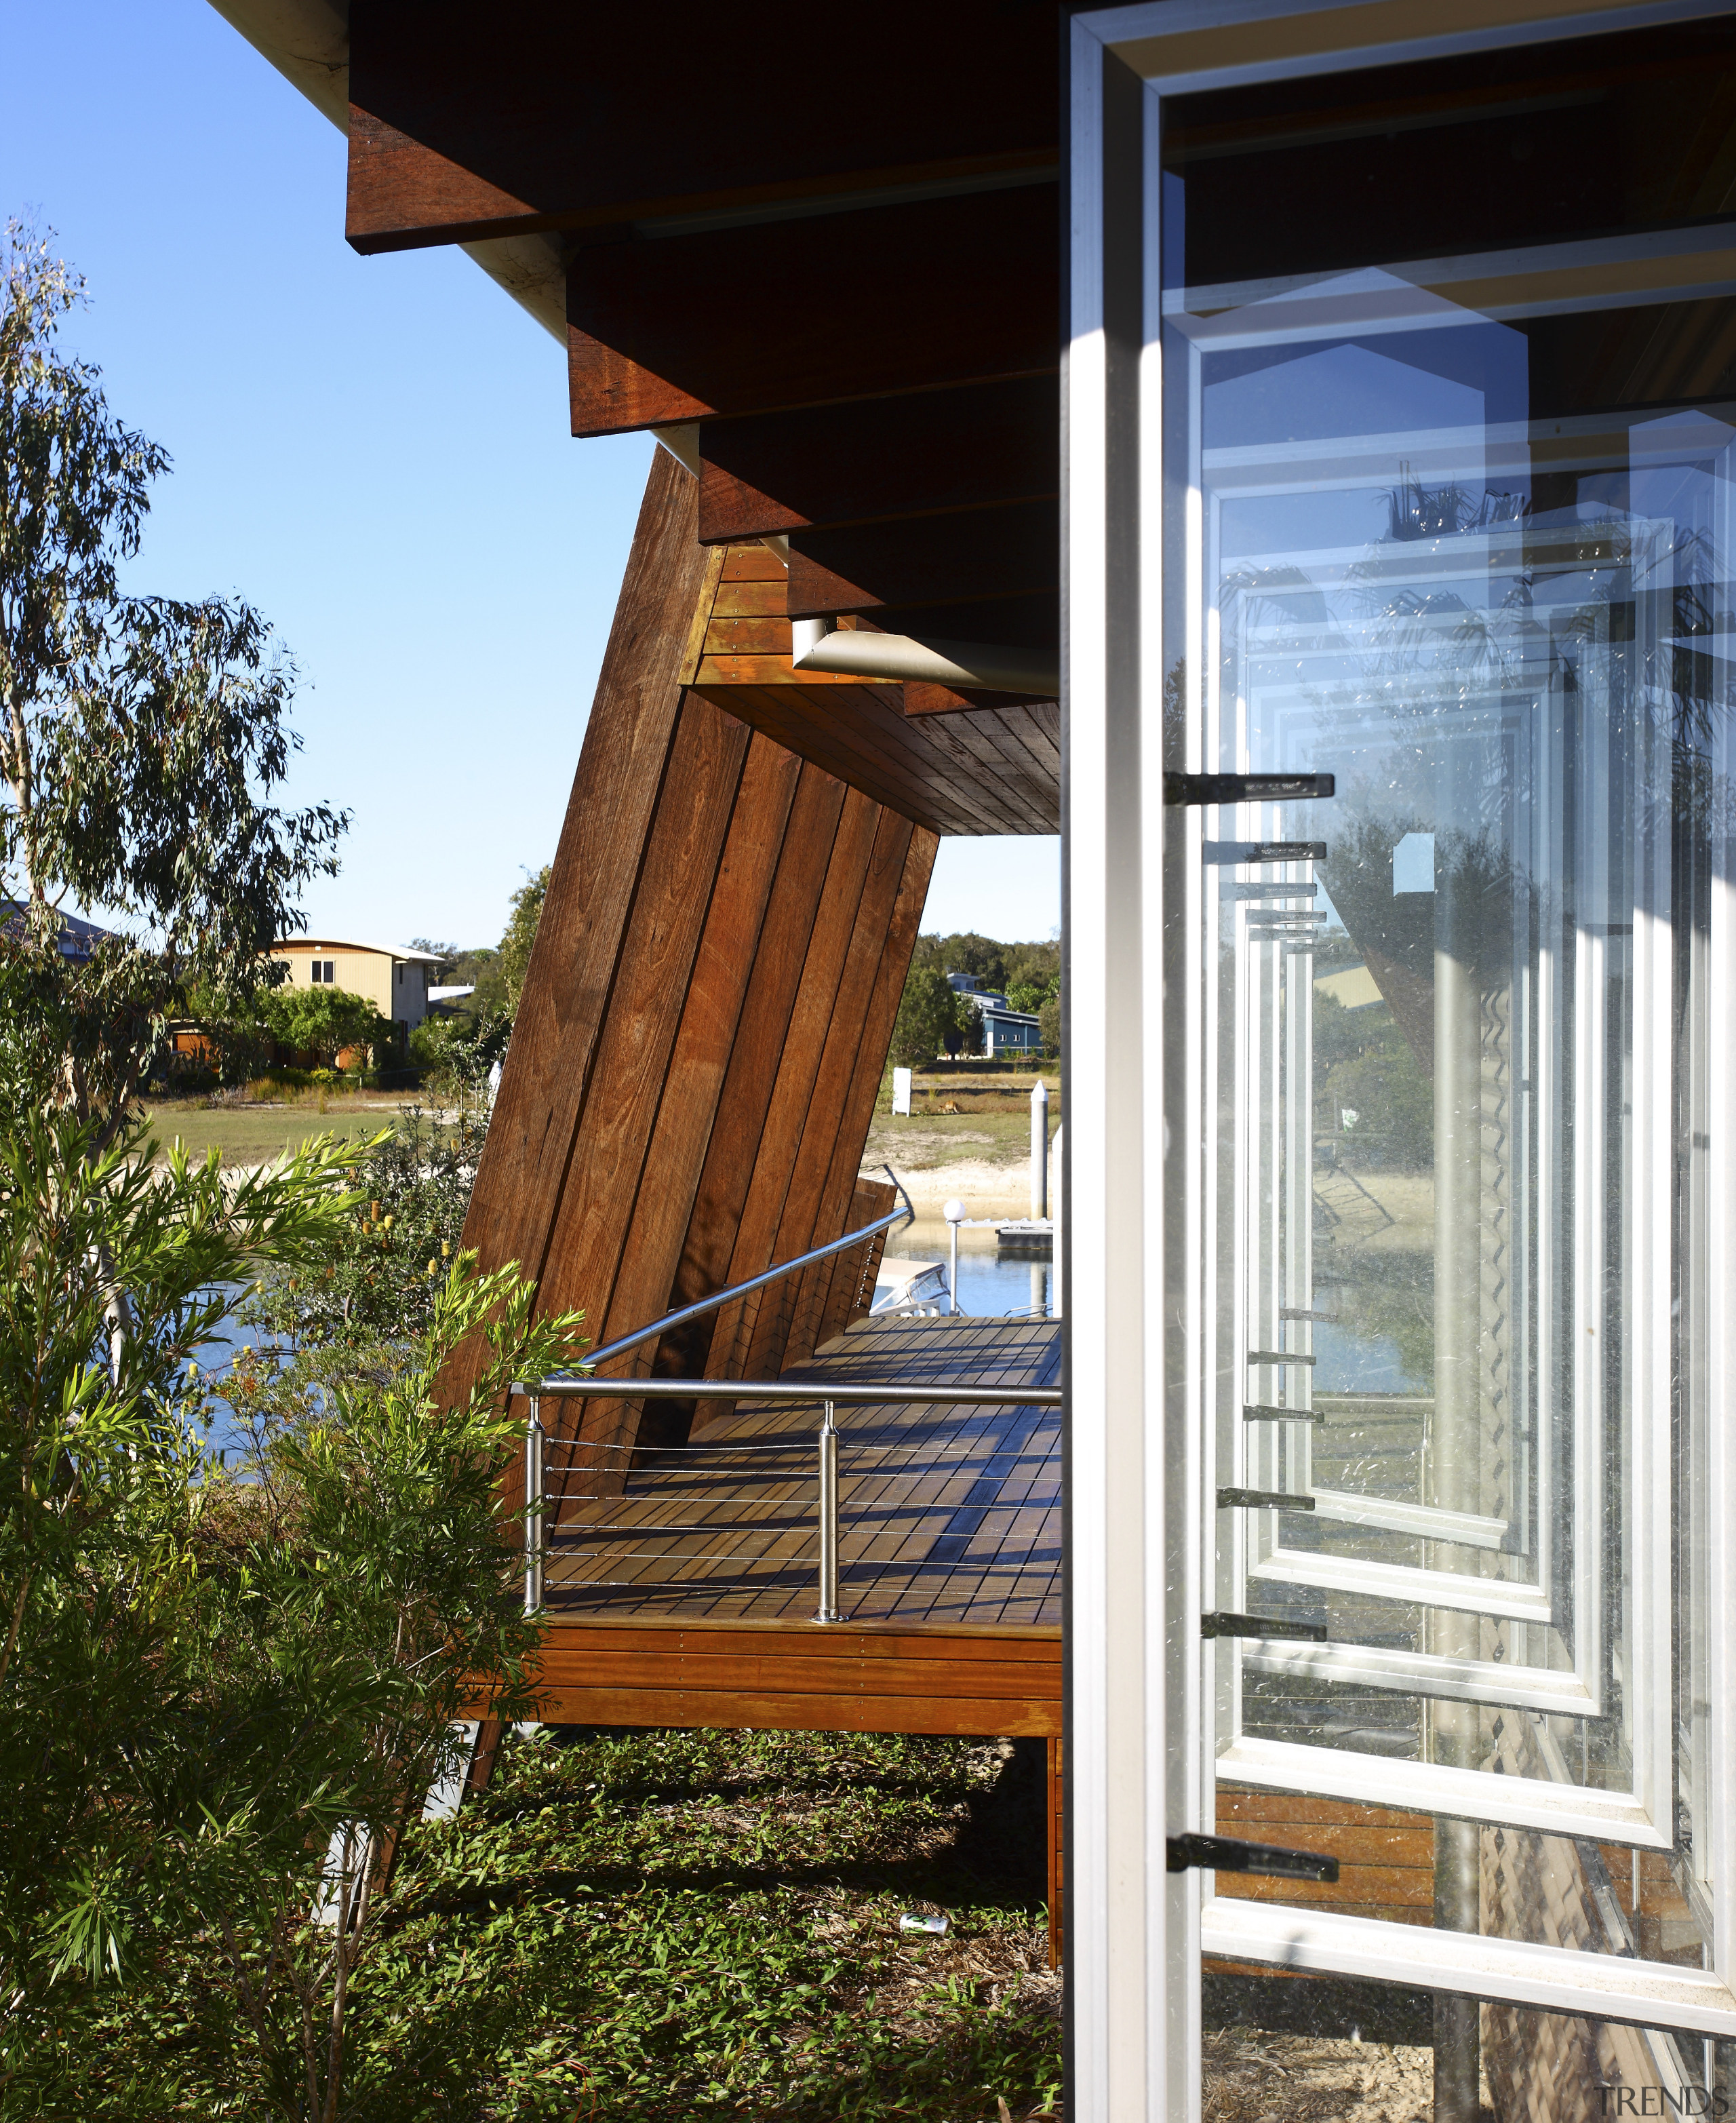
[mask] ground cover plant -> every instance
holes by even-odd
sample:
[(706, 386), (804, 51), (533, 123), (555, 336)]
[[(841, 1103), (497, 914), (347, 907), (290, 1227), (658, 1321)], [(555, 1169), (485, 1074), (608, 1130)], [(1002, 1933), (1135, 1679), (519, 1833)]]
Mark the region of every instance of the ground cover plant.
[[(488, 1790), (451, 1820), (413, 1827), (377, 1914), (381, 1942), (351, 1994), (352, 2058), (341, 2115), (374, 2123), (423, 2118), (658, 2123), (738, 2117), (979, 2123), (1060, 2115), (1058, 1983), (1047, 1967), (1042, 1915), (1041, 1754), (1005, 1743), (841, 1734), (573, 1731), (513, 1738)], [(263, 2111), (242, 2046), (225, 2034), (232, 2006), (196, 1956), (166, 1960), (96, 2031), (81, 2103), (86, 2116), (250, 2116)], [(947, 1937), (912, 1937), (898, 1927), (907, 1911), (947, 1913)]]

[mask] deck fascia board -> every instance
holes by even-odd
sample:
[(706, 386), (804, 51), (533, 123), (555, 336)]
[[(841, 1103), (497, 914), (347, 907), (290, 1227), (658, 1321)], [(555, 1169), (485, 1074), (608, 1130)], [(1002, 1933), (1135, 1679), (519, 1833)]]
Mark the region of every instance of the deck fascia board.
[(923, 1627), (887, 1623), (821, 1625), (773, 1620), (748, 1623), (654, 1618), (625, 1626), (597, 1615), (562, 1617), (554, 1615), (536, 1669), (541, 1713), (550, 1722), (683, 1727), (835, 1730), (989, 1736), (1057, 1736), (1061, 1730), (1063, 1670), (1060, 1628)]

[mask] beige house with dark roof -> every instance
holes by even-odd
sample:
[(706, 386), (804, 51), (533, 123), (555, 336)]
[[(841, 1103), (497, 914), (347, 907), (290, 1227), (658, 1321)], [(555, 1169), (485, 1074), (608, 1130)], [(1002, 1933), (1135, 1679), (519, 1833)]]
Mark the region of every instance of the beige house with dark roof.
[(311, 935), (299, 935), (278, 941), (271, 954), (288, 964), (289, 987), (330, 987), (367, 997), (405, 1034), (423, 1021), (428, 1013), (428, 991), (430, 977), (438, 961), (433, 954), (406, 947)]

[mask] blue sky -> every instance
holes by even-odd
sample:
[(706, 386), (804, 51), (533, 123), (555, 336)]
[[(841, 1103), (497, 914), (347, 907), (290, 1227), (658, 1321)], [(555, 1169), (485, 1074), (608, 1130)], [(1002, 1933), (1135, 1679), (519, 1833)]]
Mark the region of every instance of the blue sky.
[[(0, 94), (0, 211), (34, 213), (89, 281), (92, 306), (70, 321), (67, 343), (101, 366), (112, 406), (171, 450), (175, 470), (160, 486), (131, 586), (179, 595), (242, 594), (273, 620), (302, 674), (294, 719), (306, 739), (287, 800), (329, 800), (354, 811), (341, 875), (309, 893), (313, 926), (388, 941), (423, 935), (476, 944), (498, 937), (512, 890), (553, 853), (653, 444), (643, 436), (576, 443), (568, 437), (564, 364), (558, 346), (456, 250), (359, 258), (344, 244), (343, 138), (200, 0), (54, 0), (51, 7), (10, 8)], [(1031, 840), (945, 844), (924, 926), (1045, 937), (1059, 921), (1058, 843)]]

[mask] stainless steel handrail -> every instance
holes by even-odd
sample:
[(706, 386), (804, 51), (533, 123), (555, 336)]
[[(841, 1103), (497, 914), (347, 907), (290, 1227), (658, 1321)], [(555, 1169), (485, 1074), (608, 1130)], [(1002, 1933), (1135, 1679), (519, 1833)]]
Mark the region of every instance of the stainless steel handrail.
[(626, 1379), (598, 1380), (558, 1375), (539, 1382), (514, 1382), (510, 1391), (518, 1396), (636, 1399), (642, 1399), (766, 1400), (817, 1404), (829, 1399), (840, 1404), (892, 1404), (1060, 1407), (1065, 1399), (1060, 1389), (1008, 1385), (966, 1387), (907, 1383), (903, 1381), (807, 1383), (793, 1380)]
[[(610, 1380), (561, 1378), (537, 1382), (514, 1382), (511, 1393), (529, 1399), (526, 1443), (525, 1611), (534, 1615), (543, 1607), (545, 1544), (540, 1525), (546, 1502), (545, 1477), (546, 1435), (540, 1420), (540, 1400), (545, 1395), (590, 1399), (769, 1399), (821, 1406), (824, 1415), (817, 1441), (819, 1580), (817, 1623), (829, 1625), (844, 1619), (839, 1604), (838, 1432), (834, 1421), (836, 1405), (887, 1404), (1061, 1407), (1062, 1390), (1054, 1388), (963, 1387), (890, 1381), (884, 1383), (837, 1382), (818, 1386), (793, 1380)], [(674, 1558), (688, 1561), (723, 1560), (700, 1556)]]
[(864, 1242), (901, 1220), (914, 1221), (915, 1213), (908, 1195), (889, 1165), (882, 1167), (903, 1201), (903, 1207), (854, 1231), (673, 1312), (597, 1348), (583, 1361), (585, 1370), (610, 1360), (667, 1331), (719, 1309), (722, 1305), (828, 1257)]

